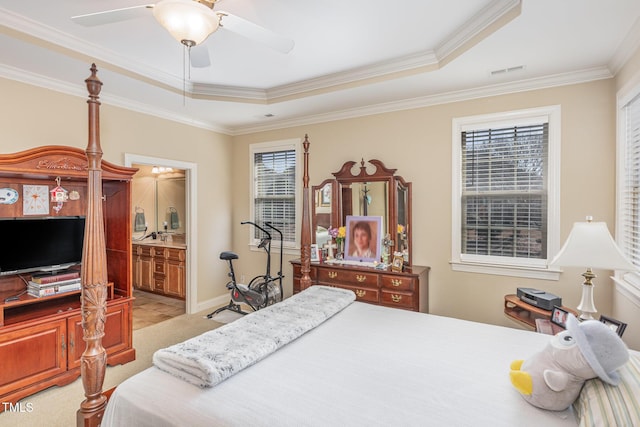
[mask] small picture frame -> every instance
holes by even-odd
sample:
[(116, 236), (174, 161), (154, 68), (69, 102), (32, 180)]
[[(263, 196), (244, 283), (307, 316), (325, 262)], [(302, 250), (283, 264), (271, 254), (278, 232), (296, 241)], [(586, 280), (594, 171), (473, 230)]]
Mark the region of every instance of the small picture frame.
[(554, 306), (552, 311), (551, 318), (551, 322), (563, 328), (564, 329), (566, 329), (566, 323), (569, 313), (569, 312), (557, 306)]
[(404, 262), (404, 258), (402, 254), (398, 255), (394, 254), (391, 266), (392, 271), (401, 272), (403, 271)]
[(627, 324), (615, 319), (605, 316), (601, 315), (599, 319), (601, 321), (600, 322), (604, 323), (608, 326), (621, 337), (622, 337), (623, 333), (626, 328)]
[(311, 244), (310, 247), (310, 262), (320, 262), (320, 255), (319, 248), (317, 244)]

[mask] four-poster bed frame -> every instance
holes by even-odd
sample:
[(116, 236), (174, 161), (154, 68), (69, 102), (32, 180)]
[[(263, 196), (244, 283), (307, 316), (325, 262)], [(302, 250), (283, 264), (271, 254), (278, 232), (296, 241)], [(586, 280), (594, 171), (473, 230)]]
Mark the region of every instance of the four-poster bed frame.
[(92, 64), (90, 77), (85, 80), (89, 94), (88, 107), (88, 144), (86, 150), (88, 165), (88, 182), (87, 209), (81, 273), (82, 295), (82, 325), (86, 347), (81, 359), (81, 375), (86, 398), (81, 404), (77, 414), (77, 426), (98, 426), (108, 398), (102, 392), (106, 367), (107, 355), (102, 343), (105, 325), (107, 290), (107, 269), (106, 250), (102, 204), (102, 172), (101, 168), (102, 152), (100, 143), (99, 98), (102, 83), (98, 78), (96, 65)]

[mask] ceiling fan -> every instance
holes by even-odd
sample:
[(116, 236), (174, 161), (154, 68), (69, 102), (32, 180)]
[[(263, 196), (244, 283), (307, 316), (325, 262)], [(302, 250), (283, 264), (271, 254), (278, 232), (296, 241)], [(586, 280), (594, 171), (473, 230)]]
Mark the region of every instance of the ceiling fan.
[(219, 0), (163, 0), (153, 4), (147, 4), (80, 15), (71, 17), (74, 22), (86, 26), (94, 26), (107, 24), (149, 15), (151, 9), (157, 21), (177, 40), (189, 49), (192, 67), (205, 67), (210, 65), (209, 53), (206, 48), (191, 49), (202, 44), (209, 36), (220, 28), (230, 31), (267, 46), (279, 52), (286, 53), (290, 52), (294, 45), (294, 41), (249, 21), (224, 11), (214, 11), (214, 5)]

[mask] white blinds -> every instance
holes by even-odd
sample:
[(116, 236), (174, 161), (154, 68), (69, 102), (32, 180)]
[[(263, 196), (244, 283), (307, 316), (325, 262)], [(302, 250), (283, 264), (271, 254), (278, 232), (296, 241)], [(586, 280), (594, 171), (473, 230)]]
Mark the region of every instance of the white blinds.
[(480, 255), (545, 259), (547, 255), (547, 192), (548, 144), (548, 122), (530, 125), (466, 131), (462, 133), (462, 253)]
[(625, 137), (626, 135), (625, 169), (624, 184), (621, 190), (622, 202), (622, 229), (624, 230), (621, 243), (626, 254), (636, 266), (640, 266), (640, 144), (640, 95), (638, 95), (627, 104), (624, 108), (626, 122)]
[[(283, 233), (283, 241), (288, 242), (295, 242), (295, 185), (296, 155), (295, 150), (286, 150), (282, 151), (254, 153), (254, 194), (255, 222), (259, 225), (268, 230), (268, 228), (263, 226), (264, 222), (269, 222)], [(261, 232), (256, 227), (254, 237), (258, 239), (262, 238)], [(272, 233), (272, 238), (276, 241), (281, 237), (276, 233)]]

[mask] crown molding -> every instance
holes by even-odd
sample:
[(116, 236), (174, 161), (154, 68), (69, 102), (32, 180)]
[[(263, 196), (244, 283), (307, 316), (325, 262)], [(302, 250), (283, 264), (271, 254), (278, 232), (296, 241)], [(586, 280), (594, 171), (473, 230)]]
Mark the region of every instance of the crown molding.
[(232, 136), (321, 123), (386, 113), (420, 108), (438, 105), (496, 96), (561, 86), (584, 83), (597, 80), (612, 78), (613, 74), (605, 67), (601, 67), (580, 71), (524, 80), (508, 83), (499, 84), (464, 90), (448, 92), (409, 99), (373, 105), (292, 119), (275, 121), (262, 125), (241, 126), (234, 129)]
[(633, 26), (614, 54), (609, 63), (609, 67), (612, 71), (614, 75), (618, 73), (624, 65), (640, 46), (640, 20), (636, 20)]
[(264, 89), (193, 82), (187, 82), (186, 87), (184, 80), (143, 63), (75, 37), (0, 7), (0, 24), (17, 32), (20, 39), (29, 43), (40, 46), (55, 46), (57, 50), (70, 57), (82, 56), (86, 62), (99, 62), (102, 69), (108, 69), (154, 86), (178, 92), (187, 91), (190, 98), (226, 100), (235, 102), (258, 103), (270, 104), (313, 95), (405, 76), (409, 73), (427, 72), (439, 68), (454, 57), (511, 20), (520, 13), (521, 0), (495, 0), (486, 7), (450, 34), (448, 38), (433, 51), (420, 52), (319, 77), (280, 86)]
[[(465, 90), (448, 92), (409, 99), (372, 105), (360, 108), (356, 108), (290, 119), (271, 121), (267, 124), (232, 127), (222, 127), (211, 123), (193, 120), (191, 117), (144, 104), (136, 103), (124, 98), (109, 95), (101, 96), (102, 101), (110, 105), (172, 121), (232, 136), (279, 129), (341, 120), (437, 105), (534, 90), (582, 83), (615, 77), (607, 67), (599, 67), (580, 71), (487, 86)], [(82, 85), (72, 84), (5, 65), (0, 65), (0, 76), (5, 78), (75, 96), (86, 98), (86, 88)]]
[[(189, 116), (177, 114), (173, 111), (162, 109), (146, 104), (134, 102), (126, 98), (110, 95), (105, 93), (100, 95), (100, 99), (103, 104), (109, 105), (175, 122), (224, 134), (231, 135), (233, 130), (229, 128), (223, 127), (210, 123), (195, 120)], [(82, 98), (87, 98), (87, 93), (85, 84), (73, 84), (6, 65), (0, 64), (0, 77), (57, 92)]]
[(141, 80), (159, 87), (166, 86), (182, 91), (183, 80), (141, 62), (96, 45), (35, 21), (27, 17), (19, 15), (0, 7), (0, 25), (13, 30), (12, 36), (25, 42), (45, 48), (51, 48), (69, 57), (75, 58), (79, 57), (87, 63), (98, 62), (103, 69), (108, 69), (128, 76), (137, 80)]
[(506, 24), (506, 22), (497, 24), (501, 19), (506, 18), (507, 22), (511, 20), (521, 13), (521, 0), (498, 0), (492, 2), (477, 14), (466, 22), (436, 49), (437, 56), (441, 62), (449, 57), (459, 54), (459, 50), (466, 50), (471, 45), (476, 43), (481, 35), (495, 24), (502, 26)]

